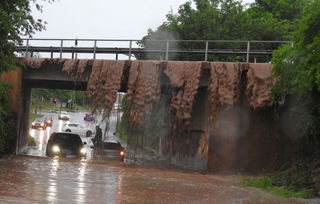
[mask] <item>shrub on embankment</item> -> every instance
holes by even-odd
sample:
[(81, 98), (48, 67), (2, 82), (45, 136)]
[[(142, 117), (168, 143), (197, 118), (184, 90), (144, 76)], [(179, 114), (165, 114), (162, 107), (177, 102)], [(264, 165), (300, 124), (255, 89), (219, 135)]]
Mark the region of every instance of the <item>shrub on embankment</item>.
[(314, 198), (313, 197), (320, 197), (320, 174), (319, 176), (320, 168), (320, 162), (316, 160), (309, 160), (305, 159), (295, 163), (285, 170), (256, 178), (242, 178), (241, 183), (245, 185), (262, 189), (276, 195), (287, 197)]
[[(290, 115), (298, 119), (296, 124), (301, 131), (300, 137), (302, 138), (300, 145), (300, 158), (297, 158), (295, 164), (289, 167), (284, 171), (274, 176), (277, 185), (292, 187), (296, 189), (314, 189), (319, 196), (320, 188), (320, 49), (320, 20), (319, 22), (320, 14), (320, 1), (311, 1), (305, 8), (302, 16), (296, 27), (294, 42), (292, 45), (285, 45), (274, 53), (272, 61), (274, 65), (274, 75), (277, 81), (272, 90), (276, 99), (280, 100), (287, 99), (289, 95), (295, 97), (295, 101), (293, 106), (290, 110)], [(296, 111), (301, 108), (304, 111)]]
[(1, 82), (0, 83), (0, 155), (3, 154), (7, 154), (13, 151), (15, 143), (16, 118), (15, 114), (12, 112), (9, 106), (9, 92), (11, 85), (7, 83)]

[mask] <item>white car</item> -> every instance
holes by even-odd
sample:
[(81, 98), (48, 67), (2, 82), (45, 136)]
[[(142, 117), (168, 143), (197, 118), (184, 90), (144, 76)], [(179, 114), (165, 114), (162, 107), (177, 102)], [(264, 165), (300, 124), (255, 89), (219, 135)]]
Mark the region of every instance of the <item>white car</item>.
[(61, 111), (58, 117), (59, 120), (69, 120), (70, 118), (70, 117), (66, 111)]
[(81, 125), (82, 124), (74, 123), (66, 123), (68, 124), (64, 124), (63, 128), (62, 126), (62, 131), (67, 132), (71, 132), (81, 135), (85, 135), (86, 137), (90, 137), (94, 132), (91, 128), (87, 128)]

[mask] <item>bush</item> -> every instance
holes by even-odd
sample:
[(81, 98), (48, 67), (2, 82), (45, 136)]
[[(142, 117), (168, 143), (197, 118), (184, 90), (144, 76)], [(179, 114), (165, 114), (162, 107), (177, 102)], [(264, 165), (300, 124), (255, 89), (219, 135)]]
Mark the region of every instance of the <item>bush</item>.
[[(280, 173), (279, 175), (267, 176), (260, 177), (256, 178), (245, 178), (241, 180), (241, 183), (248, 186), (253, 187), (259, 188), (276, 195), (286, 197), (296, 197), (308, 199), (308, 198), (312, 198), (316, 196), (315, 192), (311, 189), (306, 189), (306, 186), (302, 187), (303, 182), (299, 181), (296, 181), (294, 185), (292, 180), (287, 177), (282, 177)], [(306, 178), (300, 178), (304, 180)], [(299, 186), (300, 188), (297, 187)]]
[(9, 92), (12, 86), (9, 84), (4, 82), (0, 82), (0, 154), (8, 154), (12, 151), (14, 150), (16, 132), (16, 118), (17, 120), (16, 114), (15, 114), (10, 110), (9, 105)]
[(36, 143), (33, 137), (29, 136), (28, 137), (28, 146), (32, 146), (30, 147), (36, 146)]

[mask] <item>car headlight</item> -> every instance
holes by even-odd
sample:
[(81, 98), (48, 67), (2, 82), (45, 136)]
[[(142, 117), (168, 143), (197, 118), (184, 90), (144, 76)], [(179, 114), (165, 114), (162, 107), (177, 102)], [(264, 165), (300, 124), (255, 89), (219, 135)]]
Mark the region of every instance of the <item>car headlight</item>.
[(41, 123), (41, 126), (45, 125), (43, 124), (45, 123)]
[(54, 147), (53, 145), (52, 151), (55, 153), (59, 153), (60, 151), (60, 150), (59, 146), (55, 145)]
[(120, 156), (124, 156), (124, 151), (120, 151)]
[(86, 148), (81, 148), (80, 151), (81, 154), (85, 155), (86, 153)]
[(32, 121), (32, 125), (35, 125), (34, 121), (33, 123)]

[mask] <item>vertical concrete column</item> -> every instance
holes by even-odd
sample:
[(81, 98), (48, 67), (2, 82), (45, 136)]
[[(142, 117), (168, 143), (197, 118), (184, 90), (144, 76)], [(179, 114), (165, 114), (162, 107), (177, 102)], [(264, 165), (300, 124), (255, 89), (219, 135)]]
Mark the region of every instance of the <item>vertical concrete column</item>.
[(18, 129), (17, 148), (17, 154), (19, 154), (26, 150), (27, 146), (27, 141), (29, 133), (29, 122), (30, 108), (31, 94), (31, 90), (26, 83), (23, 83), (22, 91), (21, 106), (18, 122), (19, 126)]

